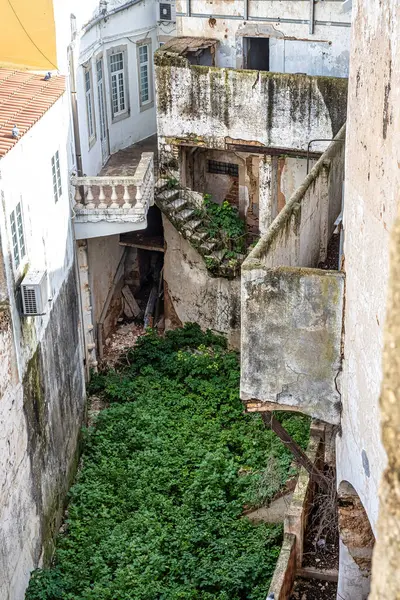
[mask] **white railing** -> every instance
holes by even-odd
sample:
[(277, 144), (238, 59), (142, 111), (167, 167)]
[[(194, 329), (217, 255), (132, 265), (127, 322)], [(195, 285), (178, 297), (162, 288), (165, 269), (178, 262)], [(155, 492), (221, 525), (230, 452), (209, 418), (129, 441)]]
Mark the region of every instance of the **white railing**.
[(107, 216), (114, 218), (118, 215), (122, 217), (132, 217), (146, 215), (148, 209), (154, 202), (154, 153), (147, 152), (142, 155), (134, 176), (121, 176), (71, 177), (71, 183), (75, 190), (74, 198), (75, 202), (74, 211), (77, 217), (84, 217), (97, 216), (97, 221), (102, 214), (103, 220), (107, 220)]

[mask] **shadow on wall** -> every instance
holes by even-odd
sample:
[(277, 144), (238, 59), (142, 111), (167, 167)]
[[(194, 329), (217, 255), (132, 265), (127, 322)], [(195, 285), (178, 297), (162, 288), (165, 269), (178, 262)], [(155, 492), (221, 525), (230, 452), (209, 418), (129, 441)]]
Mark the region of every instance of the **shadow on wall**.
[(375, 538), (365, 509), (354, 487), (348, 481), (341, 481), (338, 490), (338, 511), (340, 540), (341, 544), (340, 553), (340, 575), (338, 591), (338, 598), (345, 600), (367, 600), (370, 589), (372, 555), (375, 542)]

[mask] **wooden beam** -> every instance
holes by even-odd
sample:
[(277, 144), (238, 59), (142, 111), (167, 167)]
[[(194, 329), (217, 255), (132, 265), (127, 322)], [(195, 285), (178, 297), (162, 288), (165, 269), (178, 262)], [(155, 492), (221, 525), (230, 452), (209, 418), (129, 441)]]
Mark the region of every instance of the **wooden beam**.
[(281, 424), (275, 417), (272, 412), (261, 412), (261, 417), (266, 427), (270, 428), (281, 440), (284, 444), (292, 453), (298, 463), (306, 469), (310, 476), (322, 489), (327, 490), (328, 488), (328, 483), (323, 473), (319, 471), (299, 445), (295, 441)]

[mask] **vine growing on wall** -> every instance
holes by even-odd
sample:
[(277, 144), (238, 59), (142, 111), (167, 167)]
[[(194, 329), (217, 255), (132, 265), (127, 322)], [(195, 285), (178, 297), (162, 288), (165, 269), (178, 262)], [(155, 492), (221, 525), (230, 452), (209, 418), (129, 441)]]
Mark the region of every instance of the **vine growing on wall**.
[[(197, 325), (187, 325), (182, 329), (170, 332), (163, 338), (151, 332), (139, 339), (137, 346), (129, 352), (118, 370), (95, 375), (91, 383), (90, 394), (102, 394), (111, 404), (99, 414), (93, 427), (85, 432), (85, 445), (80, 472), (71, 491), (65, 530), (59, 537), (53, 568), (34, 571), (25, 600), (264, 600), (280, 549), (282, 530), (280, 525), (254, 524), (242, 515), (244, 506), (257, 506), (270, 500), (293, 472), (291, 455), (272, 432), (266, 429), (258, 415), (244, 415), (239, 395), (239, 368), (237, 355), (226, 350), (226, 340), (209, 332), (203, 333)], [(290, 413), (279, 417), (296, 441), (305, 447), (308, 439), (309, 420)], [(273, 466), (274, 478), (266, 475), (270, 462)]]

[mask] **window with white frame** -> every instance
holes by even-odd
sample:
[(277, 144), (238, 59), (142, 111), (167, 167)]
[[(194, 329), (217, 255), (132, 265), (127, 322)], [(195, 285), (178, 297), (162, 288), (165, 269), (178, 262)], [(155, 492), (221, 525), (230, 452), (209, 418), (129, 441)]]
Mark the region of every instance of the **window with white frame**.
[(85, 90), (86, 104), (87, 122), (88, 130), (89, 142), (92, 142), (95, 138), (95, 123), (93, 95), (92, 84), (92, 76), (91, 69), (87, 69), (84, 74), (85, 80)]
[(51, 160), (52, 171), (53, 191), (54, 199), (56, 203), (61, 197), (62, 195), (62, 186), (60, 166), (60, 162), (59, 151), (57, 151)]
[(99, 105), (100, 129), (100, 137), (101, 141), (105, 140), (107, 136), (106, 115), (105, 103), (104, 90), (104, 86), (103, 82), (104, 78), (103, 73), (103, 58), (101, 57), (96, 61), (97, 79), (97, 85)]
[(118, 52), (109, 56), (110, 65), (111, 87), (111, 97), (113, 118), (126, 112), (127, 108), (125, 84), (125, 77), (124, 54), (123, 52)]
[(140, 104), (144, 105), (151, 102), (150, 77), (150, 44), (142, 44), (138, 46), (139, 77), (139, 86)]
[(17, 269), (22, 261), (26, 254), (26, 249), (24, 231), (22, 209), (21, 202), (19, 202), (14, 210), (11, 212), (10, 217), (11, 237), (12, 245), (13, 258), (15, 269)]

